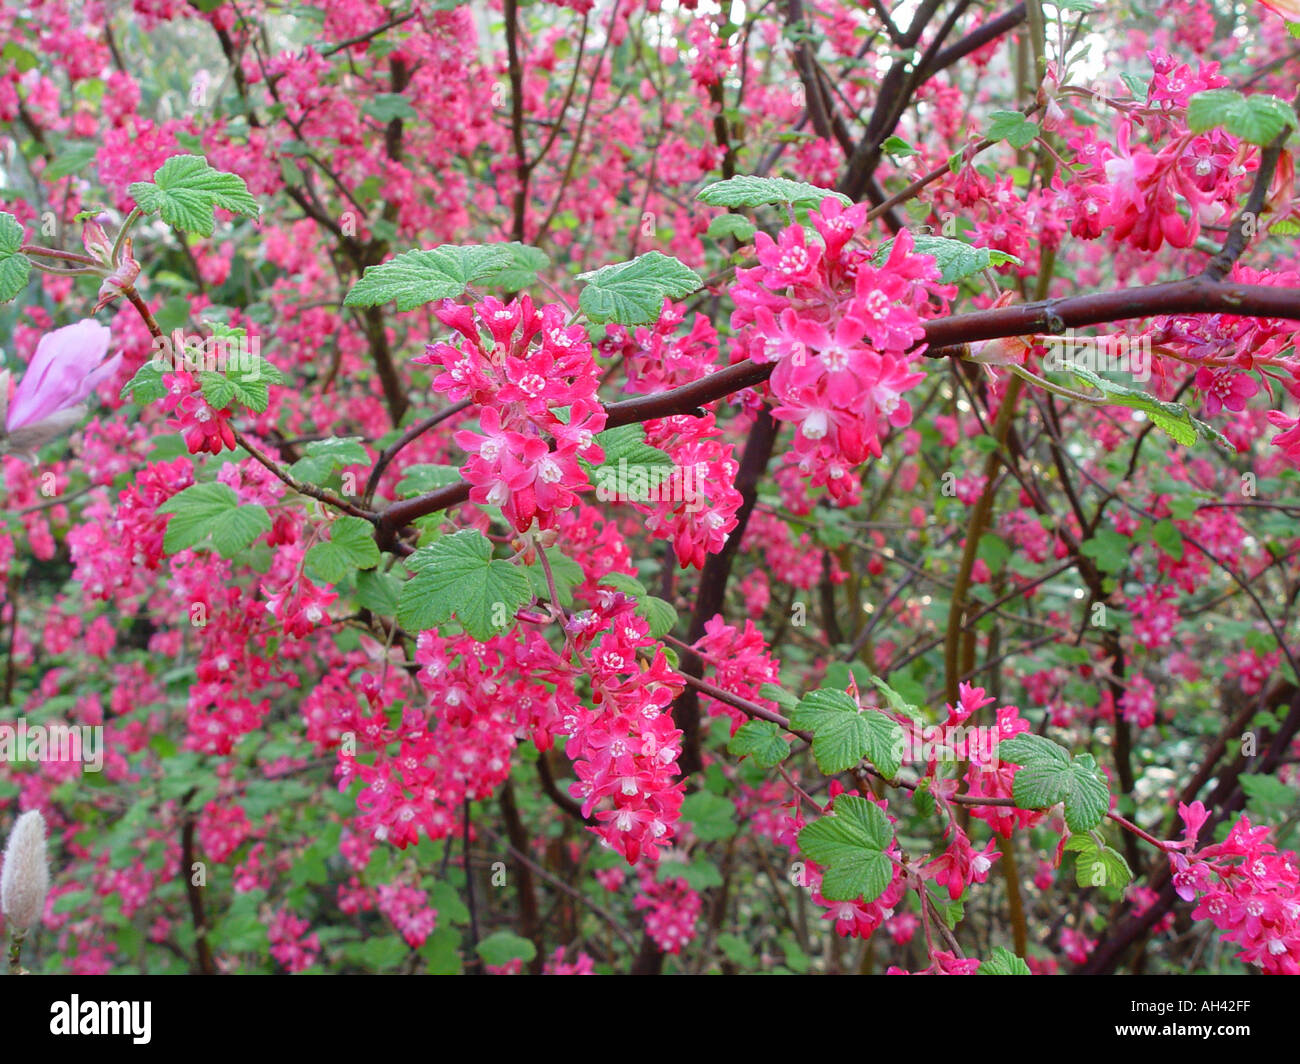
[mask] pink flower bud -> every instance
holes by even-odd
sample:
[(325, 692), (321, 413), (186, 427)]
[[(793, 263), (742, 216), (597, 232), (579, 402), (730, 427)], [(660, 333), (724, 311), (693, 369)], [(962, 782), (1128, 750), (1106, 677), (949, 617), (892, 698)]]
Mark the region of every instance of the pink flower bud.
[(93, 311), (98, 311), (123, 294), (123, 290), (133, 285), (141, 270), (140, 264), (133, 258), (131, 241), (128, 237), (112, 272), (104, 279), (98, 294), (98, 299)]
[(113, 241), (109, 239), (102, 226), (96, 220), (89, 220), (83, 226), (83, 244), (88, 255), (104, 263), (110, 263), (112, 254)]
[(4, 855), (3, 871), (0, 875), (0, 899), (5, 917), (12, 928), (26, 930), (38, 922), (42, 914), (49, 885), (49, 877), (45, 843), (46, 826), (42, 813), (31, 809), (19, 817), (11, 831)]

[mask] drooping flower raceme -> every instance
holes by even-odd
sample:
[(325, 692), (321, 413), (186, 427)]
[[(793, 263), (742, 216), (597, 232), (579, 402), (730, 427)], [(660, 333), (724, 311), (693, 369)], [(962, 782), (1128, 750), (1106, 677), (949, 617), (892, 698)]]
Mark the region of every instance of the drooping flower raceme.
[(1236, 822), (1223, 842), (1195, 850), (1197, 837), (1209, 814), (1200, 801), (1178, 807), (1185, 826), (1183, 847), (1193, 852), (1172, 854), (1172, 882), (1183, 901), (1198, 900), (1192, 919), (1210, 919), (1222, 934), (1222, 938), (1241, 947), (1238, 958), (1273, 974), (1300, 974), (1300, 866), (1293, 851), (1278, 852), (1270, 840), (1270, 828), (1253, 826), (1246, 815)]
[(861, 205), (846, 208), (830, 197), (810, 217), (821, 243), (811, 243), (803, 226), (790, 225), (773, 240), (762, 232), (755, 237), (759, 266), (738, 272), (732, 293), (737, 305), (731, 324), (739, 332), (741, 351), (758, 363), (776, 363), (769, 385), (778, 402), (773, 414), (797, 426), (793, 451), (800, 470), (838, 499), (853, 496), (857, 484), (851, 468), (880, 453), (880, 439), (891, 428), (910, 424), (911, 410), (903, 394), (925, 377), (913, 364), (924, 350), (921, 318), (937, 311), (947, 290), (937, 284), (941, 274), (931, 257), (915, 254), (912, 237), (904, 230), (889, 247), (874, 251), (865, 244), (866, 209)]
[(575, 493), (590, 486), (578, 458), (599, 462), (603, 456), (593, 437), (604, 428), (606, 415), (596, 396), (598, 376), (592, 348), (582, 327), (565, 325), (565, 312), (558, 304), (535, 308), (528, 295), (507, 304), (489, 297), (472, 308), (446, 300), (436, 313), (440, 320), (460, 334), (461, 344), (431, 343), (415, 363), (440, 367), (432, 386), (454, 400), (468, 399), (481, 406), (479, 431), (460, 430), (454, 438), (471, 456), (461, 473), (472, 486), (470, 499), (481, 504), (500, 506), (514, 527), (524, 533), (536, 519), (540, 529), (554, 528), (557, 514), (574, 505)]

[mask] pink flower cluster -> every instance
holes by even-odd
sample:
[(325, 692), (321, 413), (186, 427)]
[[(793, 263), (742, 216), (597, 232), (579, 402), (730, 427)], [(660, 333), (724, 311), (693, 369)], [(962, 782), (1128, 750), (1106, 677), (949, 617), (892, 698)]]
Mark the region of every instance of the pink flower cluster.
[[(850, 901), (829, 900), (821, 894), (822, 872), (815, 862), (808, 861), (805, 876), (813, 901), (826, 910), (822, 916), (822, 920), (833, 921), (836, 932), (843, 937), (868, 938), (885, 922), (891, 918), (907, 892), (907, 883), (898, 860), (902, 854), (896, 837), (886, 852), (892, 861), (893, 878), (882, 894), (870, 902), (865, 902), (860, 898)], [(833, 781), (829, 790), (832, 800), (842, 794), (856, 794), (856, 791), (848, 791), (837, 781)], [(882, 808), (887, 810), (887, 802), (869, 798)], [(833, 812), (833, 804), (826, 811)], [(890, 816), (891, 824), (897, 819)]]
[(184, 437), (188, 451), (193, 454), (203, 452), (218, 454), (224, 449), (235, 450), (236, 442), (230, 419), (232, 411), (229, 406), (219, 409), (213, 407), (204, 396), (199, 381), (189, 372), (178, 372), (164, 375), (163, 381), (167, 391), (160, 405), (162, 409), (173, 415), (172, 424)]
[(680, 475), (681, 491), (659, 490), (656, 502), (633, 503), (634, 508), (650, 515), (646, 522), (647, 529), (656, 537), (671, 540), (681, 566), (702, 568), (707, 555), (720, 552), (738, 522), (736, 515), (743, 501), (741, 493), (733, 486), (738, 468), (732, 444), (719, 441), (713, 413), (706, 413), (703, 417), (679, 416), (644, 422), (646, 443), (668, 453)]
[(661, 952), (675, 955), (696, 936), (695, 925), (702, 909), (702, 897), (683, 879), (674, 877), (658, 882), (651, 871), (641, 877), (641, 888), (634, 901), (634, 908), (645, 911), (645, 929)]
[[(732, 694), (757, 702), (775, 711), (778, 707), (768, 699), (758, 697), (764, 683), (780, 683), (780, 664), (769, 652), (763, 636), (750, 620), (746, 619), (742, 630), (726, 623), (720, 614), (705, 622), (705, 634), (695, 643), (695, 648), (709, 668), (712, 682)], [(726, 715), (732, 719), (732, 735), (749, 717), (733, 706), (705, 696), (701, 701), (705, 710), (710, 716)]]
[(912, 237), (904, 230), (878, 263), (863, 239), (867, 210), (862, 204), (846, 208), (829, 196), (810, 218), (822, 242), (810, 243), (802, 225), (788, 225), (775, 240), (760, 232), (755, 238), (758, 267), (739, 270), (731, 292), (737, 307), (731, 318), (744, 352), (757, 363), (776, 362), (769, 386), (778, 401), (774, 415), (797, 426), (794, 450), (801, 470), (838, 499), (855, 494), (857, 481), (850, 471), (871, 456), (880, 457), (880, 439), (890, 428), (908, 425), (912, 414), (903, 394), (925, 377), (912, 365), (923, 350), (922, 313), (933, 296), (949, 292), (936, 284), (941, 274), (931, 257), (914, 254)]
[(718, 356), (718, 337), (716, 328), (705, 314), (696, 313), (690, 332), (679, 336), (678, 329), (684, 319), (683, 308), (666, 300), (659, 318), (653, 325), (630, 330), (620, 325), (607, 325), (605, 337), (597, 344), (601, 354), (613, 361), (621, 360), (627, 376), (626, 391), (639, 394), (665, 391), (694, 381), (714, 371)]
[[(1014, 777), (1020, 767), (999, 758), (995, 746), (969, 742), (964, 753), (967, 764), (964, 793), (971, 798), (1011, 798)], [(971, 817), (986, 821), (1000, 838), (1009, 839), (1015, 829), (1027, 827), (1043, 819), (1044, 813), (1019, 809), (1011, 806), (992, 806), (974, 805), (970, 807)], [(979, 710), (995, 701), (984, 689), (963, 683), (959, 687), (959, 705), (948, 707), (947, 725), (960, 725), (966, 722)], [(1004, 706), (996, 709), (996, 743), (1031, 730), (1029, 722), (1020, 717), (1018, 707)], [(931, 780), (931, 789), (937, 798), (946, 799), (957, 793), (957, 780), (943, 778), (938, 772), (939, 762), (932, 760), (927, 763), (926, 771)], [(970, 867), (975, 867), (972, 857)]]
[[(357, 827), (373, 838), (387, 841), (400, 848), (416, 843), (422, 830), (429, 839), (444, 838), (459, 826), (459, 808), (464, 801), (488, 798), (508, 776), (518, 733), (528, 728), (531, 716), (555, 719), (555, 696), (545, 684), (556, 656), (539, 633), (511, 633), (480, 643), (468, 637), (442, 639), (427, 631), (417, 641), (416, 660), (423, 667), (418, 677), (433, 712), (412, 705), (399, 670), (390, 670), (386, 688), (372, 675), (351, 683), (352, 667), (341, 670), (324, 694), (311, 696), (304, 707), (312, 737), (327, 747), (339, 746), (340, 790), (360, 778)], [(398, 702), (407, 702), (399, 724), (392, 726), (383, 708)], [(355, 738), (355, 750), (341, 742), (350, 734)], [(533, 735), (546, 734), (545, 727), (532, 726)], [(354, 692), (358, 687), (365, 701), (359, 705)]]
[(307, 919), (296, 916), (287, 910), (279, 910), (274, 914), (267, 927), (270, 954), (273, 958), (290, 972), (300, 972), (310, 967), (318, 958), (321, 947), (319, 936), (314, 932), (308, 933), (311, 925)]
[[(572, 615), (565, 628), (589, 675), (595, 709), (576, 704), (563, 714), (563, 729), (570, 737), (565, 752), (574, 759), (577, 782), (571, 786), (571, 794), (582, 803), (583, 816), (595, 815), (600, 824), (595, 830), (609, 846), (634, 865), (640, 858), (657, 861), (658, 848), (672, 844), (685, 786), (676, 780), (681, 734), (667, 711), (684, 686), (649, 633), (646, 621), (634, 613), (635, 601), (622, 593), (601, 590), (597, 608)], [(653, 654), (647, 664), (641, 656)]]
[(555, 527), (557, 514), (575, 504), (575, 493), (590, 486), (578, 458), (599, 462), (604, 456), (594, 437), (605, 425), (606, 415), (597, 398), (598, 372), (591, 346), (582, 327), (566, 325), (564, 308), (553, 304), (537, 309), (526, 294), (508, 305), (490, 297), (471, 307), (445, 300), (436, 312), (438, 319), (461, 335), (460, 347), (445, 342), (430, 344), (415, 363), (440, 367), (432, 386), (454, 400), (469, 399), (480, 406), (480, 431), (460, 430), (454, 438), (471, 456), (461, 471), (472, 487), (472, 501), (500, 507), (517, 531), (528, 531), (535, 519), (542, 530)]
[(409, 946), (414, 949), (421, 947), (437, 927), (437, 910), (431, 907), (427, 893), (415, 887), (394, 883), (389, 883), (376, 886), (377, 908), (392, 924)]
[(1270, 974), (1300, 975), (1300, 866), (1293, 851), (1277, 852), (1267, 827), (1253, 827), (1245, 815), (1235, 824), (1223, 842), (1194, 850), (1198, 834), (1209, 815), (1202, 803), (1196, 801), (1189, 806), (1179, 803), (1179, 813), (1185, 824), (1183, 845), (1188, 853), (1172, 853), (1173, 884), (1184, 901), (1198, 900), (1192, 919), (1210, 919), (1222, 933), (1222, 938), (1243, 948), (1236, 956)]

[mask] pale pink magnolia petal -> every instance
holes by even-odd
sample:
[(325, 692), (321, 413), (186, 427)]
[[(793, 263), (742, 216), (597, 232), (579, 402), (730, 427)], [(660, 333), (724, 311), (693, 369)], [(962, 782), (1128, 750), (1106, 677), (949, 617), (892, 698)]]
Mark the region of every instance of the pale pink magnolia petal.
[(1261, 5), (1268, 8), (1289, 22), (1295, 22), (1300, 23), (1300, 0), (1260, 0)]
[(35, 354), (10, 403), (6, 420), (6, 430), (11, 434), (17, 429), (43, 421), (59, 412), (81, 404), (103, 378), (115, 371), (121, 355), (105, 361), (110, 335), (109, 328), (89, 318), (47, 334), (40, 340)]

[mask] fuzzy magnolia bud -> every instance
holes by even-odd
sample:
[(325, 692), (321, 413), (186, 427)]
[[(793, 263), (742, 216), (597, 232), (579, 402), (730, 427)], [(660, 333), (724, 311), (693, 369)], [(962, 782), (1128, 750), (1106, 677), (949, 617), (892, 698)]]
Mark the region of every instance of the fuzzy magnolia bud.
[(36, 924), (42, 914), (49, 885), (49, 878), (45, 844), (45, 820), (39, 811), (31, 810), (21, 815), (13, 827), (5, 850), (3, 868), (0, 878), (0, 897), (5, 917), (11, 928), (25, 930)]

